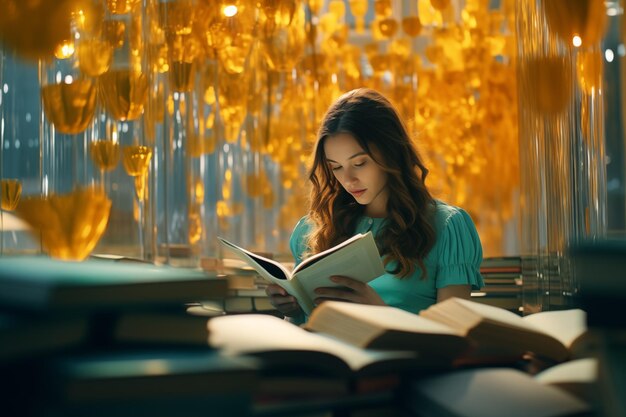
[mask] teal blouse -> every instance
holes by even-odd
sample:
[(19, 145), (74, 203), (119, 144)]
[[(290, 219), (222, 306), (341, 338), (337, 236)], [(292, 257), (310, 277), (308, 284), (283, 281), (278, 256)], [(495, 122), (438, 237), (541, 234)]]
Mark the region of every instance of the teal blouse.
[[(380, 296), (386, 304), (416, 313), (436, 303), (438, 289), (451, 285), (460, 285), (469, 284), (472, 289), (480, 289), (483, 285), (483, 280), (478, 270), (482, 260), (482, 246), (473, 221), (463, 209), (437, 201), (436, 206), (435, 221), (436, 243), (424, 261), (427, 272), (427, 278), (422, 280), (422, 273), (418, 266), (410, 277), (398, 278), (388, 272), (368, 283)], [(290, 248), (297, 264), (302, 261), (302, 255), (306, 250), (306, 236), (311, 226), (306, 215), (295, 226), (290, 239)], [(358, 222), (355, 233), (364, 233), (371, 230), (375, 238), (384, 225), (385, 218), (362, 217)], [(394, 270), (395, 261), (387, 265), (387, 270)]]

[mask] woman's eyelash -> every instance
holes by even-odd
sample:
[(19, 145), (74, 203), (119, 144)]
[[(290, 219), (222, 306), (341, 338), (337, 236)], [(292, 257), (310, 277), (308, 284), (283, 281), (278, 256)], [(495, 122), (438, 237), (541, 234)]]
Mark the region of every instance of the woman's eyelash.
[[(353, 164), (354, 167), (360, 167), (366, 164), (367, 161), (363, 161), (363, 162)], [(333, 171), (336, 171), (342, 168), (342, 166), (332, 166), (329, 168)]]

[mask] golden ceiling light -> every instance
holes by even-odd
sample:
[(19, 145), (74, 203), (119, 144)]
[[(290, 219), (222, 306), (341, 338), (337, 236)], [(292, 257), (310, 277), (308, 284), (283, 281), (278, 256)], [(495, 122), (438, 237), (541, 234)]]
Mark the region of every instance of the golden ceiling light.
[(71, 15), (75, 5), (75, 0), (41, 1), (5, 0), (2, 5), (2, 9), (0, 13), (0, 39), (3, 43), (22, 57), (31, 60), (51, 57), (58, 45), (70, 38)]
[(449, 7), (451, 3), (450, 0), (430, 0), (432, 7), (439, 11), (443, 11)]
[(522, 93), (526, 95), (530, 104), (537, 112), (550, 115), (555, 115), (565, 110), (570, 101), (573, 89), (572, 76), (572, 69), (570, 63), (564, 57), (556, 56), (539, 56), (529, 58), (523, 63), (522, 67), (524, 71), (523, 76), (527, 77), (528, 81), (528, 85), (533, 87)]
[(580, 37), (582, 47), (598, 43), (604, 35), (607, 25), (607, 19), (606, 8), (603, 1), (595, 0), (545, 0), (542, 2), (547, 23), (550, 30), (554, 33), (567, 45), (572, 44), (572, 39), (576, 36)]
[(17, 215), (28, 223), (33, 232), (41, 237), (43, 247), (50, 256), (60, 259), (80, 261), (86, 258), (95, 247), (106, 228), (112, 203), (103, 192), (92, 188), (78, 188), (68, 194), (31, 197), (26, 198), (21, 202), (16, 211)]
[(577, 77), (579, 85), (584, 92), (588, 94), (595, 92), (599, 92), (602, 83), (603, 63), (603, 57), (601, 51), (579, 51), (576, 58)]
[(420, 34), (422, 29), (422, 25), (418, 16), (408, 16), (403, 18), (401, 23), (404, 33), (410, 37), (415, 37)]

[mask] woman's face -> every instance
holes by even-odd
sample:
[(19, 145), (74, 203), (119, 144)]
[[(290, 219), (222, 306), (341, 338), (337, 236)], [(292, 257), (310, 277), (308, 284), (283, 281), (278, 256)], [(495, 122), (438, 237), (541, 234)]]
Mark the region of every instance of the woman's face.
[(347, 192), (351, 194), (359, 204), (366, 206), (365, 215), (372, 217), (386, 217), (386, 206), (388, 197), (387, 182), (387, 174), (366, 152), (351, 134), (341, 133), (326, 138), (324, 142), (324, 150), (326, 159), (335, 177)]

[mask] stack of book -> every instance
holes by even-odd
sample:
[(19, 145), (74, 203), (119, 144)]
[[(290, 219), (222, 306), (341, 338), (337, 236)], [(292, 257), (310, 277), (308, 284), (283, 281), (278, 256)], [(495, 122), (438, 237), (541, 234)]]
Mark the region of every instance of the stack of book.
[(523, 315), (522, 294), (522, 266), (521, 257), (488, 257), (483, 260), (480, 268), (480, 272), (484, 281), (484, 286), (481, 290), (472, 291), (471, 296), (474, 301), (502, 308), (520, 315)]
[[(189, 307), (188, 312), (193, 315), (208, 316), (213, 316), (227, 314), (256, 313), (279, 314), (270, 302), (265, 290), (268, 282), (253, 268), (240, 260), (229, 258), (224, 258), (217, 260), (210, 260), (206, 259), (201, 262), (202, 268), (206, 271), (216, 273), (228, 282), (228, 293), (222, 300), (205, 300)], [(270, 259), (273, 257), (269, 254), (263, 254)]]
[[(216, 275), (197, 270), (156, 266), (149, 264), (90, 259), (83, 262), (63, 262), (44, 257), (0, 258), (0, 370), (3, 374), (16, 376), (5, 390), (4, 410), (10, 415), (39, 415), (92, 414), (97, 410), (103, 415), (177, 415), (172, 409), (191, 410), (184, 404), (203, 403), (209, 398), (220, 399), (223, 406), (249, 407), (257, 366), (244, 359), (225, 358), (209, 347), (207, 319), (188, 315), (185, 310), (188, 303), (204, 300), (221, 300), (228, 294), (227, 282)], [(228, 385), (222, 381), (231, 375), (239, 375), (242, 381)], [(182, 391), (180, 387), (196, 387)]]

